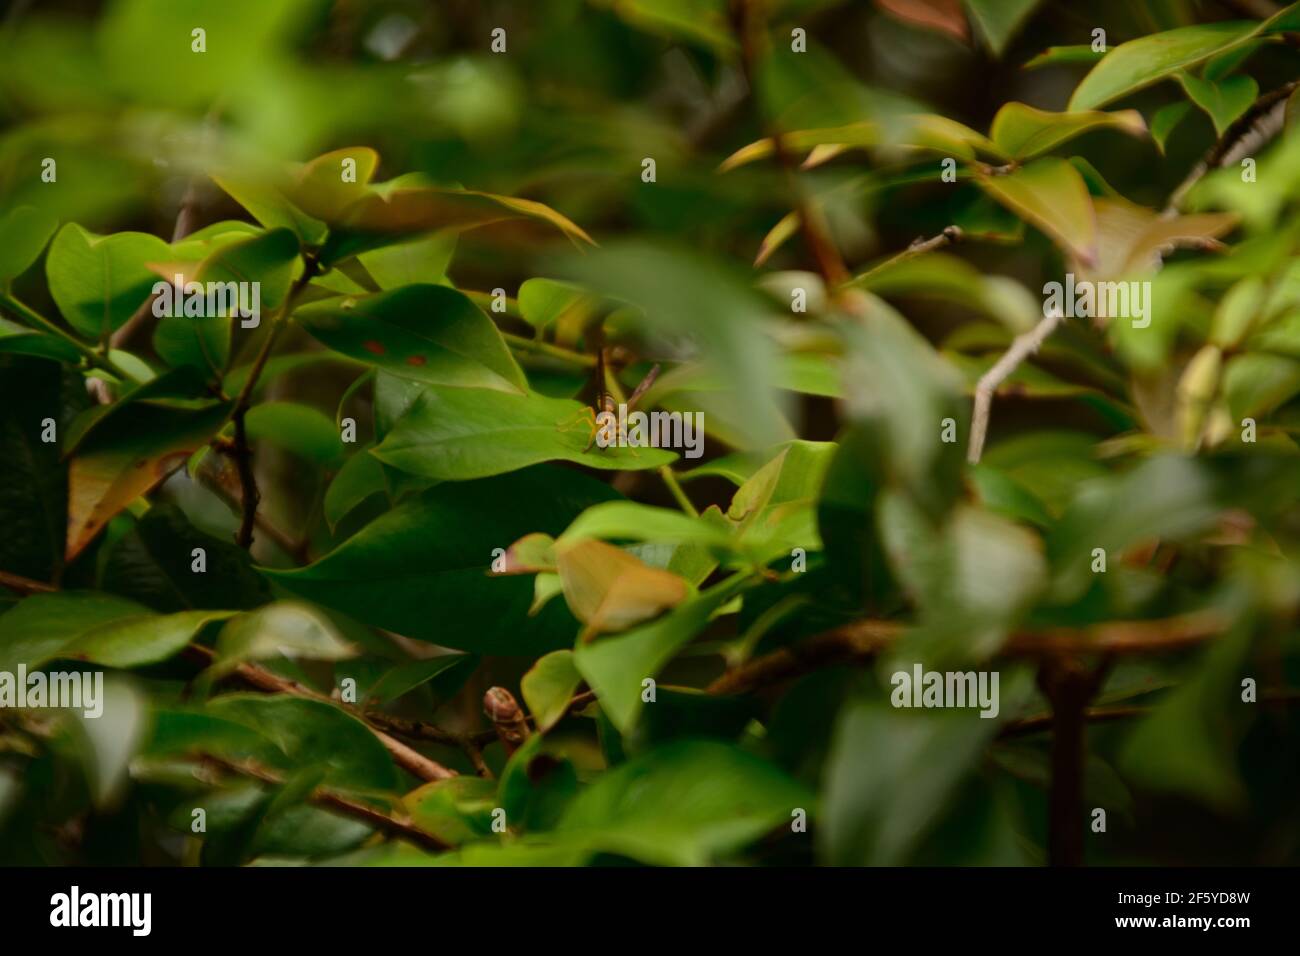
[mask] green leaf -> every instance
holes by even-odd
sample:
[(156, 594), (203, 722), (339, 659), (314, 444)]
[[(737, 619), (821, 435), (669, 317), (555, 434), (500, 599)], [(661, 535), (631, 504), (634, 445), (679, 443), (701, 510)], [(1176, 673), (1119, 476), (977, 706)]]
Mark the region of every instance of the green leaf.
[(538, 732), (544, 733), (557, 723), (567, 710), (569, 702), (582, 679), (574, 663), (573, 652), (565, 649), (542, 656), (521, 679), (521, 690), (528, 709), (535, 721)]
[(382, 463), (366, 450), (360, 450), (347, 459), (328, 487), (323, 502), (323, 513), (332, 530), (356, 507), (373, 495), (387, 492), (387, 484)]
[(459, 776), (454, 778), (428, 783), (405, 795), (403, 803), (413, 823), (453, 846), (490, 837), (492, 833), (493, 811), (497, 806), (496, 787), (492, 781), (474, 776)]
[(16, 354), (49, 359), (67, 364), (74, 364), (80, 361), (81, 353), (70, 343), (60, 338), (0, 318), (0, 353)]
[(1254, 101), (1259, 91), (1258, 84), (1252, 77), (1242, 74), (1233, 75), (1216, 82), (1196, 77), (1184, 70), (1179, 72), (1177, 77), (1191, 100), (1211, 118), (1218, 136), (1222, 137), (1233, 122), (1243, 114)]
[(336, 464), (343, 455), (344, 449), (339, 429), (329, 417), (317, 409), (293, 402), (282, 401), (259, 403), (249, 410), (246, 416), (247, 435), (250, 441), (265, 441), (293, 454), (310, 463), (327, 466)]
[(643, 680), (654, 677), (707, 623), (711, 616), (736, 593), (736, 585), (725, 582), (686, 601), (664, 616), (627, 632), (593, 641), (579, 643), (575, 649), (575, 663), (582, 676), (596, 693), (604, 710), (615, 727), (625, 733), (631, 728), (642, 706)]
[(226, 172), (212, 176), (214, 182), (246, 209), (260, 223), (269, 229), (289, 228), (305, 245), (317, 246), (324, 242), (329, 231), (325, 223), (308, 215), (296, 207), (275, 188), (267, 183), (240, 172)]
[(1248, 717), (1234, 701), (1242, 693), (1238, 676), (1248, 649), (1249, 629), (1239, 625), (1229, 634), (1213, 642), (1201, 656), (1189, 677), (1163, 698), (1155, 709), (1132, 729), (1120, 753), (1125, 775), (1152, 790), (1189, 796), (1203, 804), (1221, 812), (1240, 812), (1247, 803), (1247, 794), (1238, 769), (1238, 747)]
[(1052, 65), (1080, 63), (1094, 64), (1106, 54), (1094, 50), (1090, 44), (1075, 45), (1053, 46), (1026, 62), (1022, 68), (1027, 70)]
[(23, 273), (37, 260), (58, 227), (58, 220), (47, 211), (33, 206), (17, 206), (0, 218), (0, 287)]
[(457, 246), (458, 236), (454, 231), (444, 233), (436, 233), (407, 242), (395, 244), (360, 254), (359, 260), (381, 289), (388, 290), (411, 284), (446, 284), (446, 273)]
[(625, 0), (614, 7), (616, 13), (637, 28), (676, 39), (685, 39), (722, 53), (735, 49), (735, 40), (727, 16), (727, 8), (724, 0)]
[(183, 649), (208, 622), (228, 618), (233, 612), (201, 610), (159, 615), (132, 601), (96, 592), (64, 592), (31, 596), (0, 617), (0, 670), (14, 670), (20, 664), (33, 669), (59, 657), (112, 667), (131, 668), (168, 659)]
[(277, 602), (235, 617), (223, 627), (218, 637), (216, 667), (219, 672), (227, 672), (242, 661), (285, 658), (330, 661), (341, 660), (356, 656), (357, 648), (345, 640), (328, 618), (308, 605), (292, 602)]
[(980, 718), (974, 711), (908, 713), (877, 703), (861, 702), (846, 707), (840, 718), (828, 764), (824, 796), (824, 819), (817, 831), (820, 856), (831, 865), (892, 866), (908, 863), (914, 851), (950, 805), (963, 777), (975, 769), (978, 758), (997, 729), (998, 721)]
[(537, 654), (571, 644), (579, 626), (563, 607), (553, 603), (535, 618), (528, 615), (534, 586), (525, 577), (488, 575), (495, 548), (503, 549), (533, 530), (557, 535), (587, 506), (616, 496), (607, 486), (574, 472), (551, 468), (538, 468), (482, 481), (442, 484), (411, 498), (374, 521), (328, 555), (305, 568), (291, 571), (263, 570), (266, 576), (292, 593), (350, 615), (366, 623), (441, 645), (486, 653)]
[(519, 308), (523, 318), (536, 329), (541, 330), (562, 320), (581, 323), (595, 308), (600, 300), (588, 291), (576, 285), (543, 278), (532, 278), (520, 285), (518, 295)]
[(984, 41), (996, 57), (1001, 57), (1012, 38), (1039, 4), (1040, 0), (964, 0), (964, 4), (969, 15)]
[[(1076, 88), (1069, 105), (1070, 110), (1094, 109), (1145, 87), (1180, 70), (1189, 68), (1213, 56), (1227, 51), (1247, 41), (1264, 30), (1267, 25), (1255, 22), (1231, 21), (1185, 26), (1128, 41), (1109, 51)], [(1283, 21), (1275, 17), (1270, 23), (1279, 28)]]
[(148, 263), (168, 261), (171, 249), (161, 239), (145, 233), (125, 232), (104, 236), (91, 233), (74, 223), (68, 223), (61, 228), (52, 242), (46, 262), (46, 272), (51, 294), (67, 322), (76, 330), (92, 340), (104, 338), (121, 326), (146, 302), (157, 279)]
[(317, 768), (324, 770), (323, 782), (330, 787), (370, 792), (395, 790), (399, 786), (397, 774), (385, 747), (363, 723), (331, 704), (297, 697), (250, 694), (230, 694), (210, 700), (206, 709), (208, 714), (251, 728), (274, 742), (287, 759), (284, 763), (300, 769)]
[(776, 366), (773, 343), (756, 329), (771, 313), (771, 306), (749, 286), (748, 280), (722, 264), (702, 257), (699, 252), (638, 242), (627, 242), (569, 260), (568, 271), (592, 289), (642, 308), (647, 326), (660, 333), (687, 338), (698, 344), (703, 364), (717, 370), (727, 390), (716, 398), (729, 421), (739, 423), (741, 437), (751, 447), (769, 445), (792, 436), (783, 416), (788, 397), (772, 389)]
[(1084, 180), (1074, 166), (1062, 159), (1044, 158), (1035, 161), (1008, 174), (999, 176), (979, 174), (976, 180), (989, 195), (1028, 222), (1043, 230), (1067, 251), (1087, 265), (1097, 262), (1097, 224), (1095, 211)]
[(1164, 455), (1148, 460), (1126, 474), (1082, 484), (1076, 491), (1075, 498), (1047, 542), (1049, 559), (1056, 577), (1053, 596), (1062, 601), (1077, 599), (1092, 583), (1091, 565), (1093, 548), (1103, 548), (1110, 566), (1132, 544), (1160, 538), (1178, 539), (1211, 527), (1218, 511), (1214, 499), (1214, 487), (1210, 475), (1194, 460)]
[[(229, 540), (217, 539), (193, 527), (180, 510), (167, 503), (152, 506), (125, 534), (115, 539), (102, 567), (101, 585), (104, 589), (139, 602), (163, 613), (188, 609), (248, 609), (269, 601), (270, 589), (253, 568), (248, 553)], [(193, 549), (203, 549), (206, 572), (193, 571)]]
[(1165, 151), (1168, 139), (1173, 131), (1190, 112), (1191, 104), (1184, 101), (1180, 101), (1164, 105), (1155, 112), (1150, 123), (1150, 130), (1153, 140), (1163, 155)]
[(664, 449), (591, 446), (590, 451), (583, 452), (593, 434), (580, 402), (549, 398), (534, 392), (518, 395), (497, 391), (434, 387), (425, 390), (372, 453), (383, 462), (416, 475), (441, 480), (457, 481), (501, 474), (544, 461), (563, 460), (599, 469), (638, 470), (654, 468), (674, 461), (673, 453)]
[(295, 316), (315, 338), (344, 355), (376, 365), (400, 377), (437, 385), (486, 388), (523, 394), (527, 388), (526, 380), (493, 322), (463, 294), (444, 286), (422, 284), (408, 286), (370, 296), (328, 300), (296, 309)]
[(656, 541), (678, 543), (691, 542), (729, 550), (734, 543), (727, 531), (707, 521), (672, 510), (629, 501), (612, 501), (596, 505), (583, 512), (560, 537), (558, 542), (572, 542), (585, 538), (627, 541)]
[(659, 865), (704, 865), (736, 852), (779, 827), (788, 826), (797, 808), (811, 812), (813, 796), (770, 764), (735, 747), (712, 741), (682, 741), (659, 748), (606, 773), (570, 803), (556, 832), (608, 852)]
[[(236, 302), (241, 307), (248, 305), (257, 315), (248, 318), (224, 313), (224, 301), (212, 315), (192, 316), (180, 314), (183, 303), (173, 302), (172, 315), (165, 315), (159, 320), (154, 336), (155, 351), (172, 366), (188, 366), (220, 373), (224, 371), (229, 360), (233, 324), (238, 321), (242, 327), (253, 328), (280, 307), (289, 291), (299, 252), (298, 239), (290, 229), (277, 228), (254, 236), (222, 244), (191, 269), (166, 264), (154, 270), (167, 282), (174, 284), (174, 273), (212, 289), (215, 284), (235, 283), (233, 288), (240, 291)], [(255, 283), (258, 299), (251, 300)], [(174, 292), (164, 293), (174, 300)]]
[(382, 703), (388, 703), (430, 682), (435, 698), (440, 701), (445, 699), (469, 677), (478, 663), (478, 656), (469, 654), (445, 653), (433, 658), (403, 664), (389, 670), (367, 690), (366, 696)]
[(1276, 409), (1300, 392), (1300, 360), (1280, 356), (1257, 353), (1247, 353), (1231, 356), (1223, 371), (1223, 393), (1234, 421), (1238, 422), (1245, 417), (1258, 417)]
[(1134, 136), (1146, 133), (1146, 126), (1139, 112), (1131, 110), (1112, 113), (1093, 111), (1055, 113), (1034, 108), (1022, 103), (1010, 102), (1001, 107), (993, 120), (990, 130), (990, 137), (997, 146), (1015, 159), (1025, 159), (1045, 153), (1084, 133), (1100, 128), (1115, 128)]
[(217, 432), (229, 412), (224, 404), (193, 410), (134, 402), (113, 416), (84, 442), (71, 459), (69, 478), (68, 530), (66, 552), (68, 561), (81, 552), (109, 520), (139, 496), (153, 488)]

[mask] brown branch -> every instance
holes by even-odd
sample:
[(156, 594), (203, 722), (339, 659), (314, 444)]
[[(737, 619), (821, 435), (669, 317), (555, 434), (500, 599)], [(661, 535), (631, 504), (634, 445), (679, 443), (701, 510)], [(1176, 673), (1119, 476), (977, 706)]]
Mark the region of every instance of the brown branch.
[(0, 570), (0, 585), (18, 593), (25, 595), (40, 593), (49, 593), (59, 590), (56, 586), (24, 577), (23, 576)]
[(234, 439), (231, 455), (235, 461), (241, 488), (240, 502), (241, 508), (241, 521), (234, 539), (238, 546), (245, 549), (251, 548), (261, 496), (257, 485), (252, 463), (252, 452), (247, 438), (246, 421), (247, 406), (238, 405), (233, 413)]
[[(303, 564), (310, 563), (309, 543), (306, 539), (296, 540), (273, 524), (263, 515), (255, 510), (255, 527), (278, 545), (284, 552)], [(238, 514), (243, 514), (243, 504), (239, 495), (227, 486), (220, 476), (209, 470), (201, 468), (198, 473), (201, 480)], [(223, 447), (218, 451), (228, 455), (233, 453), (233, 442), (230, 448)]]
[[(833, 295), (849, 279), (850, 274), (832, 240), (821, 212), (802, 188), (798, 175), (798, 165), (787, 148), (781, 133), (762, 116), (761, 106), (755, 103), (760, 121), (773, 145), (774, 154), (783, 172), (794, 203), (804, 241), (816, 263), (829, 295)], [(732, 26), (740, 48), (742, 71), (752, 99), (757, 92), (757, 72), (762, 23), (755, 10), (756, 0), (731, 0)]]
[[(1155, 653), (1194, 646), (1222, 633), (1229, 623), (1218, 613), (1203, 611), (1164, 619), (1107, 622), (1082, 628), (1058, 628), (1012, 633), (1000, 651), (1004, 657), (1040, 659), (1081, 654), (1132, 654)], [(751, 660), (723, 674), (706, 688), (711, 694), (735, 694), (775, 684), (823, 667), (872, 657), (902, 635), (906, 625), (897, 621), (861, 620), (813, 636), (799, 644), (783, 648)]]
[[(338, 702), (328, 696), (289, 679), (281, 677), (257, 665), (245, 662), (237, 665), (232, 673), (254, 689), (269, 693), (281, 693), (340, 706)], [(388, 751), (396, 763), (417, 778), (428, 781), (447, 779), (458, 775), (456, 772), (425, 756), (383, 731), (366, 724)], [(215, 658), (215, 654), (210, 648), (191, 643), (186, 649), (190, 657), (210, 664)], [(361, 715), (349, 709), (364, 722)]]
[[(1053, 725), (1053, 713), (1044, 713), (1009, 721), (999, 730), (999, 736), (1005, 738), (1031, 734), (1051, 729)], [(1139, 706), (1117, 706), (1109, 707), (1087, 708), (1082, 715), (1084, 720), (1089, 723), (1098, 723), (1131, 718), (1149, 713), (1151, 708)]]
[[(420, 847), (437, 852), (452, 849), (452, 845), (406, 819), (394, 816), (328, 788), (321, 787), (314, 790), (308, 798), (309, 802), (324, 809), (333, 810), (358, 820), (395, 838), (406, 840)], [(208, 753), (200, 753), (195, 757), (204, 764), (225, 772), (253, 779), (271, 786), (281, 786), (285, 782), (276, 772), (250, 761), (235, 761)]]
[(1258, 97), (1240, 118), (1234, 121), (1171, 195), (1163, 214), (1167, 219), (1177, 214), (1193, 187), (1211, 170), (1233, 164), (1280, 132), (1284, 124), (1285, 105), (1290, 95), (1300, 87), (1300, 80), (1294, 80)]
[(234, 443), (230, 453), (236, 462), (241, 486), (242, 517), (235, 541), (241, 548), (251, 548), (260, 496), (252, 463), (252, 454), (247, 439), (245, 418), (259, 379), (300, 293), (318, 272), (319, 264), (315, 255), (304, 253), (304, 269), (288, 293), (284, 303), (275, 316), (245, 382), (236, 399), (230, 417), (235, 429)]
[(1099, 688), (1109, 668), (1109, 658), (1093, 669), (1085, 668), (1074, 660), (1058, 657), (1044, 661), (1038, 672), (1038, 685), (1052, 706), (1051, 773), (1049, 795), (1049, 863), (1053, 866), (1081, 866), (1084, 861), (1085, 820), (1083, 796), (1086, 755), (1086, 721), (1084, 715), (1088, 704)]
[(377, 711), (367, 711), (364, 715), (365, 720), (390, 732), (413, 739), (420, 739), (458, 748), (464, 752), (479, 776), (490, 779), (494, 776), (483, 759), (482, 749), (498, 738), (494, 730), (466, 733), (455, 733), (424, 721), (396, 716)]

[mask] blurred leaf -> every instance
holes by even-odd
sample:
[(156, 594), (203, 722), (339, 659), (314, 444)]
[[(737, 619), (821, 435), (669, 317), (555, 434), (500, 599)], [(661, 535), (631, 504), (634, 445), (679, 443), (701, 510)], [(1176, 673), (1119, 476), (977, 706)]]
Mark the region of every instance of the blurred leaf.
[(774, 366), (773, 345), (756, 327), (771, 312), (764, 300), (730, 270), (693, 252), (643, 243), (622, 243), (568, 262), (570, 270), (589, 287), (644, 309), (648, 326), (666, 334), (689, 337), (699, 343), (702, 361), (717, 369), (728, 386), (726, 405), (743, 426), (745, 440), (764, 446), (781, 439), (782, 396), (769, 388)]
[(497, 805), (496, 788), (492, 781), (473, 776), (461, 776), (426, 784), (403, 796), (403, 803), (415, 825), (454, 846), (491, 836), (492, 812)]
[(235, 617), (223, 627), (216, 644), (217, 656), (215, 667), (223, 673), (242, 662), (283, 657), (330, 661), (345, 659), (357, 655), (357, 648), (348, 643), (325, 616), (308, 605), (292, 602), (277, 602)]
[(0, 617), (0, 669), (14, 671), (19, 664), (33, 669), (59, 657), (112, 667), (131, 668), (164, 660), (181, 651), (206, 623), (231, 616), (231, 612), (201, 610), (161, 616), (130, 600), (93, 592), (66, 592), (31, 596)]
[(1080, 44), (1078, 45), (1052, 46), (1025, 63), (1023, 69), (1036, 69), (1044, 66), (1064, 64), (1085, 63), (1094, 64), (1106, 54), (1094, 50), (1090, 44)]
[(832, 865), (899, 865), (905, 863), (948, 806), (962, 777), (974, 769), (976, 761), (997, 728), (997, 721), (982, 719), (973, 711), (938, 713), (896, 711), (881, 704), (864, 702), (848, 705), (841, 714), (827, 772), (823, 826), (817, 831), (820, 857)]
[(1001, 57), (1010, 41), (1038, 5), (1040, 0), (964, 0), (965, 8), (984, 41), (995, 55)]
[(5, 284), (23, 273), (38, 259), (58, 227), (58, 221), (46, 211), (30, 206), (17, 206), (0, 218), (0, 286)]
[(368, 689), (366, 696), (382, 703), (388, 703), (426, 684), (430, 684), (435, 696), (440, 699), (448, 698), (471, 674), (479, 660), (476, 655), (447, 653), (433, 658), (402, 664), (388, 671)]
[(704, 865), (737, 851), (780, 826), (788, 825), (796, 808), (812, 811), (812, 795), (767, 762), (721, 742), (684, 741), (663, 746), (604, 774), (570, 804), (557, 830), (603, 850), (658, 865)]
[(208, 714), (251, 728), (274, 742), (284, 755), (282, 763), (297, 768), (321, 768), (324, 772), (323, 782), (330, 787), (368, 792), (396, 790), (398, 783), (397, 775), (387, 751), (366, 725), (331, 704), (297, 697), (250, 694), (228, 694), (209, 701), (206, 709)]

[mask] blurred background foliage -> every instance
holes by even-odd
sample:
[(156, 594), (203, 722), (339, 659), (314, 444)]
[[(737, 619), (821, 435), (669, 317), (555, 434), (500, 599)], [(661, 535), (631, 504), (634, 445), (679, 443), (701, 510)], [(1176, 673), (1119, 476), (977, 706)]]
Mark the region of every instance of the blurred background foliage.
[[(765, 864), (1295, 863), (1300, 851), (1297, 607), (1300, 602), (1300, 277), (1297, 7), (1253, 2), (985, 0), (441, 0), (12, 0), (0, 21), (0, 572), (0, 670), (76, 661), (108, 671), (105, 717), (0, 711), (0, 861), (7, 864), (299, 862)], [(996, 389), (985, 453), (966, 463), (976, 381), (1043, 316), (1041, 288), (1064, 274), (1151, 281), (1151, 324), (1069, 318)], [(663, 365), (643, 407), (705, 412), (705, 459), (582, 450), (596, 354), (604, 344), (617, 392)], [(268, 312), (261, 326), (135, 318), (173, 266), (199, 278), (257, 277)], [(999, 719), (890, 707), (890, 675), (913, 664), (1001, 671)], [(482, 712), (491, 686), (510, 688), (532, 726), (522, 747)], [(247, 446), (261, 501), (251, 552), (238, 545)], [(334, 182), (340, 159), (356, 160), (359, 183)], [(408, 741), (401, 758), (374, 730)]]

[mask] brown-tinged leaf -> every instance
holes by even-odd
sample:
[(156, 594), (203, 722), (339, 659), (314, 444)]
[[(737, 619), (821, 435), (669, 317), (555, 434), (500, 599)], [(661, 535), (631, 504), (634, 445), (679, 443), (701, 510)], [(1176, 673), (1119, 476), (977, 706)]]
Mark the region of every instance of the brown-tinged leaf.
[(684, 579), (665, 571), (650, 567), (628, 552), (599, 540), (583, 539), (556, 547), (556, 562), (566, 600), (572, 612), (585, 626), (581, 639), (589, 640), (599, 633), (620, 631), (654, 617), (678, 604), (688, 596), (689, 589)]

